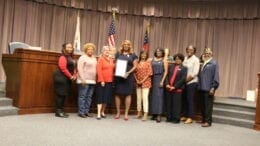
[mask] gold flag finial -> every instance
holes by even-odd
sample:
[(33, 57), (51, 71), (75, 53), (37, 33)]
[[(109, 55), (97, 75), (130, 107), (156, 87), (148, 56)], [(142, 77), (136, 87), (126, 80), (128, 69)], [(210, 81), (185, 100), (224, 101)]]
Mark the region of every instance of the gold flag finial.
[(118, 13), (118, 9), (114, 7), (113, 6), (112, 11), (113, 20), (116, 20), (116, 13)]

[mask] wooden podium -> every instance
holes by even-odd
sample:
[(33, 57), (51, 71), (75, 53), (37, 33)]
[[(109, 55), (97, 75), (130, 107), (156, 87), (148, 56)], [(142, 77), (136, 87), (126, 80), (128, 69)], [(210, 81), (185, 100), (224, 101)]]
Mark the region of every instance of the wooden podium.
[[(6, 82), (6, 96), (13, 99), (15, 106), (19, 108), (18, 114), (42, 113), (54, 112), (55, 100), (53, 85), (53, 73), (57, 68), (57, 64), (60, 53), (47, 51), (41, 51), (25, 49), (16, 49), (14, 54), (3, 54), (2, 59), (3, 66), (7, 77)], [(76, 111), (77, 105), (77, 96), (72, 96), (74, 97), (67, 98), (65, 104), (65, 110), (70, 111)]]
[(258, 94), (256, 104), (256, 110), (255, 119), (255, 123), (253, 128), (256, 130), (260, 130), (260, 71), (258, 74), (258, 82), (259, 80), (258, 85)]

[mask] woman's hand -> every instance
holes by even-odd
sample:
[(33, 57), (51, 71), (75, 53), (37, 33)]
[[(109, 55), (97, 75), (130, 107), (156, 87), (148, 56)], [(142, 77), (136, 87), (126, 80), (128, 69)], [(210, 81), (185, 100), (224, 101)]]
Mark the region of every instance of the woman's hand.
[(163, 87), (163, 82), (161, 81), (159, 86), (162, 87)]
[(127, 78), (128, 77), (130, 73), (128, 72), (125, 73), (125, 78)]
[(209, 95), (214, 95), (215, 93), (215, 92), (214, 88), (211, 88), (209, 92)]
[(186, 82), (189, 82), (194, 79), (193, 77), (189, 75), (186, 79)]
[(142, 82), (138, 80), (136, 82), (138, 86), (141, 86), (142, 84)]
[(166, 85), (166, 89), (169, 91), (171, 91), (175, 89), (176, 88), (170, 85)]
[(87, 83), (84, 79), (81, 84), (83, 85), (81, 86), (85, 86)]
[(74, 74), (70, 79), (73, 81), (75, 81), (77, 78)]
[(104, 87), (105, 86), (105, 82), (101, 82), (101, 86)]

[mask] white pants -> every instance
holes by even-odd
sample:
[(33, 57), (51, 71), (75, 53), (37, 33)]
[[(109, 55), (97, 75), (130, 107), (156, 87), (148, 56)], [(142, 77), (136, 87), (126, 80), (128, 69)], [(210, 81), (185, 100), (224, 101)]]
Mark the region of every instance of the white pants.
[(147, 113), (148, 111), (148, 97), (150, 88), (139, 88), (139, 86), (136, 90), (137, 94), (137, 111), (141, 111), (142, 107), (142, 102), (143, 104), (143, 111)]

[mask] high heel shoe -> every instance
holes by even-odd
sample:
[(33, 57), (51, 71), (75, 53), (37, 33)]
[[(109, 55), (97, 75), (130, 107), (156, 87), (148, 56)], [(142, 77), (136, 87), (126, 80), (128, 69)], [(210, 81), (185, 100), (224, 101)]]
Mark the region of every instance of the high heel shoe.
[(206, 122), (202, 124), (201, 127), (210, 127), (211, 125), (212, 124)]
[(105, 114), (101, 114), (101, 118), (106, 118), (106, 115)]
[(126, 115), (124, 118), (125, 121), (128, 121), (129, 119)]
[(185, 117), (182, 117), (181, 116), (180, 121), (184, 122), (189, 118)]
[(120, 115), (117, 115), (113, 118), (115, 119), (119, 119), (120, 117)]
[(183, 123), (185, 124), (189, 124), (193, 123), (193, 120), (190, 118), (189, 118)]
[(136, 117), (138, 119), (142, 117), (142, 115), (141, 111), (138, 111)]
[(148, 113), (146, 111), (143, 116), (142, 121), (146, 121), (147, 119), (147, 117)]

